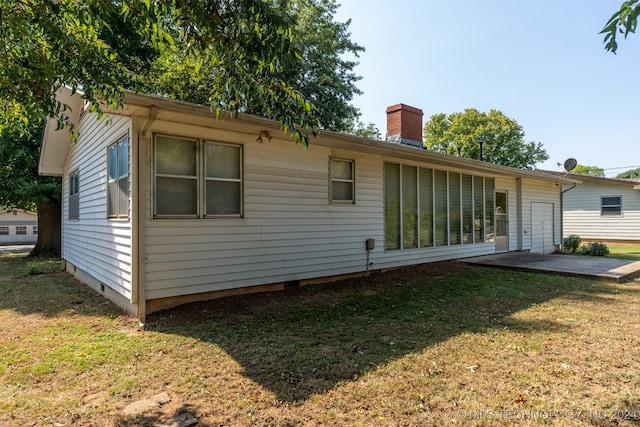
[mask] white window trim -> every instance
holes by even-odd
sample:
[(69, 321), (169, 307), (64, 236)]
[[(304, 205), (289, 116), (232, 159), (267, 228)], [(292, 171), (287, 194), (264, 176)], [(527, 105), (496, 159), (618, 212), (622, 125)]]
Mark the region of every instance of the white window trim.
[[(152, 151), (153, 187), (152, 191), (153, 201), (153, 219), (223, 219), (228, 218), (233, 219), (244, 218), (244, 144), (238, 144), (199, 138), (174, 135), (162, 133), (154, 134)], [(169, 174), (158, 174), (156, 170), (156, 146), (155, 142), (157, 137), (163, 137), (187, 141), (196, 142), (196, 175), (191, 177), (196, 180), (197, 195), (196, 196), (196, 214), (157, 214), (156, 178), (159, 176), (164, 177), (173, 177)], [(207, 177), (206, 168), (206, 144), (208, 143), (223, 145), (239, 148), (240, 152), (239, 167), (240, 178), (238, 179)], [(238, 182), (240, 185), (240, 205), (238, 214), (206, 214), (206, 181), (231, 182)], [(177, 178), (187, 179), (188, 177), (184, 175), (177, 176)]]
[[(342, 158), (336, 157), (329, 157), (329, 199), (330, 203), (335, 204), (356, 204), (356, 197), (355, 160), (351, 159)], [(352, 178), (351, 180), (336, 178), (333, 177), (332, 161), (339, 161), (351, 163)], [(344, 182), (351, 183), (352, 191), (352, 198), (347, 200), (337, 199), (333, 199), (333, 182)]]

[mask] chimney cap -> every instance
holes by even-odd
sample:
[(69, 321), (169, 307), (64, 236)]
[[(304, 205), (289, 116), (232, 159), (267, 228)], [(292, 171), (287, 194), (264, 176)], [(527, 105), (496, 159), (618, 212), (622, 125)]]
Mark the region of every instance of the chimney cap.
[(412, 112), (418, 114), (423, 115), (423, 111), (421, 109), (414, 107), (401, 103), (387, 107), (386, 112), (387, 114), (395, 112), (401, 110)]

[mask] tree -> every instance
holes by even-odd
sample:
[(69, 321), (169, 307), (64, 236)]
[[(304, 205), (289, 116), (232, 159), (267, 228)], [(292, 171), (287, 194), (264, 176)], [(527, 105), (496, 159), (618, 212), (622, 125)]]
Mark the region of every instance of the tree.
[(296, 47), (302, 54), (302, 61), (298, 62), (299, 69), (288, 68), (281, 79), (293, 82), (293, 87), (318, 108), (318, 119), (321, 129), (344, 132), (352, 127), (360, 115), (358, 110), (350, 104), (354, 96), (362, 93), (354, 84), (362, 78), (352, 71), (358, 62), (343, 59), (345, 54), (357, 57), (366, 49), (350, 40), (349, 28), (350, 19), (343, 23), (335, 22), (333, 18), (339, 5), (333, 0), (281, 0), (280, 9), (283, 13), (288, 10), (294, 11), (295, 30), (297, 34)]
[(351, 133), (357, 136), (370, 139), (378, 140), (382, 140), (381, 133), (374, 123), (369, 123), (365, 124), (362, 122), (358, 122), (356, 128), (349, 133)]
[(617, 175), (616, 174), (616, 178), (621, 179), (633, 179), (640, 178), (640, 167), (639, 167), (635, 169), (628, 170)]
[(492, 110), (488, 113), (480, 112), (475, 109), (467, 109), (463, 112), (448, 114), (442, 113), (433, 115), (424, 126), (424, 146), (429, 149), (440, 152), (479, 160), (481, 146), (483, 160), (492, 163), (524, 169), (533, 169), (536, 163), (547, 160), (548, 156), (541, 143), (526, 142), (523, 128), (514, 120), (509, 118), (497, 110)]
[(578, 164), (570, 173), (599, 177), (605, 177), (604, 169), (596, 166), (592, 166), (582, 165)]
[(36, 210), (38, 214), (38, 241), (29, 256), (60, 257), (60, 211), (61, 183), (59, 178), (53, 177), (46, 177), (38, 175), (38, 164), (43, 126), (43, 118), (31, 117), (29, 121), (29, 129), (24, 134), (12, 128), (5, 128), (0, 135), (0, 206)]
[(209, 93), (209, 103), (218, 112), (223, 110), (242, 111), (247, 99), (260, 100), (267, 115), (279, 119), (285, 131), (293, 133), (298, 141), (308, 144), (308, 132), (313, 132), (319, 122), (316, 108), (289, 82), (281, 78), (291, 64), (297, 64), (301, 56), (296, 44), (291, 16), (283, 13), (273, 3), (260, 0), (219, 0), (209, 1), (175, 0), (150, 1), (146, 0), (111, 1), (105, 0), (19, 0), (0, 0), (0, 37), (3, 47), (0, 52), (0, 131), (10, 125), (24, 132), (28, 129), (28, 108), (35, 106), (58, 121), (59, 126), (68, 126), (73, 135), (74, 130), (65, 113), (68, 107), (57, 102), (55, 96), (57, 89), (64, 85), (82, 91), (82, 96), (94, 111), (101, 112), (103, 103), (112, 107), (122, 106), (124, 87), (137, 87), (141, 82), (140, 76), (125, 56), (116, 50), (116, 41), (102, 35), (110, 32), (113, 15), (119, 15), (143, 39), (159, 50), (175, 49), (177, 39), (180, 47), (192, 51), (206, 51), (217, 70), (216, 79), (220, 90)]
[(618, 46), (616, 38), (617, 34), (623, 34), (625, 39), (631, 33), (635, 33), (637, 27), (638, 19), (640, 15), (640, 0), (628, 0), (623, 2), (619, 10), (614, 13), (610, 18), (603, 29), (600, 33), (605, 35), (604, 37), (605, 49), (615, 54), (617, 50)]
[[(337, 7), (335, 0), (278, 0), (276, 10), (283, 16), (289, 16), (293, 33), (292, 43), (299, 55), (289, 60), (287, 66), (268, 70), (268, 77), (273, 80), (286, 82), (305, 99), (313, 104), (318, 126), (323, 129), (344, 132), (352, 128), (360, 113), (350, 103), (354, 95), (361, 93), (354, 83), (361, 79), (352, 72), (357, 62), (342, 59), (343, 54), (351, 54), (357, 57), (364, 48), (349, 40), (348, 28), (350, 21), (340, 23), (333, 20)], [(212, 94), (228, 92), (228, 76), (225, 70), (226, 65), (206, 47), (202, 49), (168, 51), (155, 63), (153, 71), (148, 79), (150, 91), (174, 98), (202, 104), (210, 103)], [(245, 91), (242, 97), (234, 101), (235, 105), (222, 105), (227, 108), (276, 119), (281, 114), (279, 100), (271, 101), (259, 92)], [(228, 99), (234, 99), (230, 93)]]

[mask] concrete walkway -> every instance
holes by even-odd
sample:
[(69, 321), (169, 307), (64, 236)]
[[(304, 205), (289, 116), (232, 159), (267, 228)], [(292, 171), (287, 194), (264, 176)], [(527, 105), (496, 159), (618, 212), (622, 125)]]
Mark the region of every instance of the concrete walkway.
[(460, 260), (466, 263), (516, 269), (527, 271), (548, 272), (576, 276), (588, 277), (619, 282), (623, 282), (640, 275), (640, 261), (636, 261), (587, 256), (575, 256), (559, 254), (534, 254), (523, 252), (510, 252), (499, 254), (482, 256)]

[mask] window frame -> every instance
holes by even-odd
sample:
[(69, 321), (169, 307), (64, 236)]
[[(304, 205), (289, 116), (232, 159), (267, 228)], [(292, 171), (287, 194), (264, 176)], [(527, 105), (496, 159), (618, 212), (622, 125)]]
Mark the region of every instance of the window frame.
[[(130, 139), (128, 133), (118, 138), (114, 143), (107, 146), (107, 211), (107, 218), (111, 220), (122, 219), (129, 219), (130, 177), (131, 162), (130, 155)], [(120, 170), (120, 143), (126, 139), (126, 147), (127, 169), (126, 174), (123, 175)], [(110, 149), (115, 146), (116, 159), (115, 157), (116, 176), (115, 180), (111, 180), (110, 175)], [(115, 214), (111, 214), (113, 201), (110, 196), (110, 185), (115, 185), (117, 191), (118, 196), (115, 201)], [(123, 179), (126, 190), (126, 197), (124, 202), (124, 206), (121, 206), (121, 201), (119, 195), (119, 190)]]
[(80, 172), (79, 169), (74, 169), (68, 176), (68, 220), (79, 220), (80, 218), (79, 189), (80, 182), (79, 177)]
[[(495, 218), (487, 214), (487, 207), (491, 208), (495, 203), (494, 191), (487, 193), (487, 188), (491, 189), (495, 188), (495, 177), (465, 173), (460, 171), (419, 166), (412, 163), (403, 163), (386, 159), (383, 163), (383, 188), (385, 251), (410, 250), (433, 247), (459, 246), (471, 244), (491, 243), (485, 230), (495, 228)], [(417, 247), (411, 242), (407, 245), (404, 209), (408, 206), (414, 211), (413, 204), (404, 200), (407, 196), (416, 197), (413, 192), (405, 191), (405, 187), (412, 189), (416, 180), (417, 190), (418, 239)], [(403, 172), (405, 168), (417, 168), (417, 175), (408, 187), (404, 181), (409, 175)], [(465, 222), (465, 214), (468, 231), (466, 242), (463, 236)], [(453, 231), (459, 233), (459, 238), (452, 238)], [(465, 195), (467, 203), (462, 203)], [(464, 181), (468, 184), (465, 188)]]
[[(609, 195), (605, 196), (600, 196), (600, 217), (623, 216), (622, 203), (622, 195)], [(618, 200), (618, 204), (604, 204), (604, 199), (612, 199), (617, 198)], [(605, 211), (605, 208), (617, 208), (617, 211)]]
[[(153, 180), (153, 219), (205, 219), (244, 218), (244, 145), (216, 140), (161, 133), (153, 134), (152, 160)], [(181, 214), (165, 213), (158, 213), (158, 177), (195, 180), (196, 186), (195, 208), (194, 213)], [(185, 175), (159, 174), (157, 160), (158, 156), (157, 137), (162, 137), (191, 143), (195, 143), (195, 175)], [(239, 178), (209, 177), (207, 171), (207, 144), (213, 144), (233, 147), (239, 149)], [(231, 214), (227, 213), (221, 214), (207, 213), (207, 185), (208, 181), (239, 183), (239, 212)]]
[(10, 235), (10, 227), (8, 226), (0, 226), (0, 235), (6, 236)]
[[(329, 157), (329, 199), (330, 203), (341, 204), (356, 204), (356, 168), (355, 161), (356, 160), (338, 157)], [(351, 166), (351, 179), (338, 178), (334, 178), (333, 171), (333, 161), (349, 163)], [(334, 182), (347, 183), (351, 183), (351, 199), (338, 199), (334, 198), (333, 188)]]

